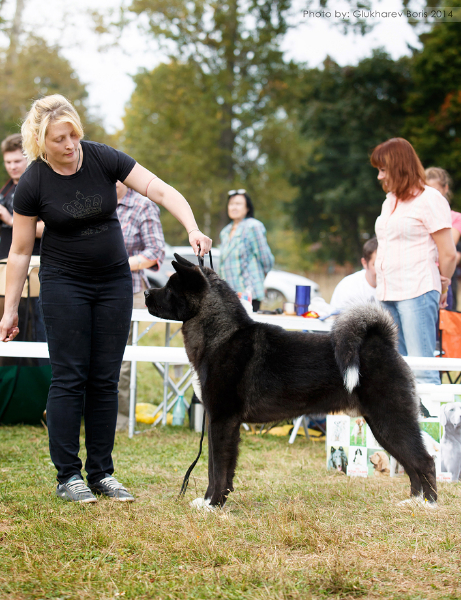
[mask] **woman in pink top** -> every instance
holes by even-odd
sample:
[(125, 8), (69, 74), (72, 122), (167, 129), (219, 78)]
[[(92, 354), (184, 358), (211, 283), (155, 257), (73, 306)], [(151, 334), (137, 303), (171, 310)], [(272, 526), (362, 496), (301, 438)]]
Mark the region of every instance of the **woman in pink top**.
[[(415, 151), (409, 142), (401, 138), (393, 138), (374, 148), (371, 158), (371, 164), (378, 169), (378, 177), (387, 195), (376, 223), (378, 246), (376, 261), (377, 285), (377, 297), (391, 313), (398, 327), (399, 335), (399, 350), (402, 355), (434, 357), (438, 308), (446, 306), (448, 283), (456, 266), (456, 251), (451, 232), (451, 214), (448, 202), (436, 189), (425, 185), (425, 175), (423, 167)], [(415, 374), (419, 383), (440, 383), (438, 371), (423, 371)], [(441, 275), (444, 279), (444, 286), (442, 290)]]

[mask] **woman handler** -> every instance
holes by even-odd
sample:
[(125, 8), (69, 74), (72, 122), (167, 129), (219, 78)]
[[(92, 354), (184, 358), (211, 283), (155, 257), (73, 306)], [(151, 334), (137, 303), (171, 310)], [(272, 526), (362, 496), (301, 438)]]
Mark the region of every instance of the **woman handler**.
[[(206, 254), (211, 248), (211, 240), (199, 231), (192, 210), (183, 196), (125, 154), (105, 145), (82, 140), (83, 131), (78, 114), (70, 102), (60, 95), (52, 95), (34, 102), (22, 126), (23, 148), (30, 164), (18, 183), (14, 201), (14, 222), (13, 239), (8, 261), (4, 315), (0, 325), (0, 341), (12, 341), (18, 333), (18, 305), (26, 276), (35, 237), (37, 218), (46, 223), (41, 245), (40, 298), (46, 328), (52, 371), (52, 378), (47, 405), (47, 418), (51, 458), (58, 471), (56, 495), (68, 501), (95, 502), (94, 492), (123, 501), (133, 501), (133, 496), (112, 476), (114, 469), (111, 455), (113, 447), (117, 414), (119, 372), (130, 326), (133, 297), (130, 268), (116, 209), (117, 205), (116, 184), (117, 179), (169, 210), (187, 230), (190, 243), (196, 253)], [(79, 437), (82, 409), (85, 423), (87, 487), (83, 481), (79, 456)]]

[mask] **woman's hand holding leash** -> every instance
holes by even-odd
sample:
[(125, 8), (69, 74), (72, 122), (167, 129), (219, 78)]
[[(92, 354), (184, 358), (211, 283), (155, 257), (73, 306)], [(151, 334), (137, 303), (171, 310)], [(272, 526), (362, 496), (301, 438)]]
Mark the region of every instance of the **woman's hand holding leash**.
[(209, 252), (212, 246), (212, 240), (204, 234), (197, 228), (189, 232), (189, 242), (195, 253), (197, 255), (203, 256)]

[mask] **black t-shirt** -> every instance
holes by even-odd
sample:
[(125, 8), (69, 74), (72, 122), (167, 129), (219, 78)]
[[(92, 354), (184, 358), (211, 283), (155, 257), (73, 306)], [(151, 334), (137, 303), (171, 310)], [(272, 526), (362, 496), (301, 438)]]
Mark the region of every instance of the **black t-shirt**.
[(20, 179), (14, 198), (14, 211), (25, 216), (38, 216), (46, 223), (41, 246), (41, 264), (64, 268), (68, 273), (95, 275), (106, 273), (108, 269), (119, 267), (125, 263), (128, 258), (119, 221), (116, 214), (117, 200), (115, 184), (117, 180), (124, 181), (137, 162), (127, 155), (106, 145), (82, 140), (83, 159), (81, 168), (74, 175), (61, 175), (52, 170), (45, 162), (38, 160), (30, 164)]
[[(0, 259), (4, 259), (8, 257), (12, 241), (12, 227), (1, 221), (0, 238)], [(0, 194), (0, 204), (6, 207), (9, 213), (13, 216), (13, 201), (16, 188), (16, 184), (10, 179), (1, 191)], [(32, 254), (35, 255), (40, 255), (40, 238), (36, 238)]]

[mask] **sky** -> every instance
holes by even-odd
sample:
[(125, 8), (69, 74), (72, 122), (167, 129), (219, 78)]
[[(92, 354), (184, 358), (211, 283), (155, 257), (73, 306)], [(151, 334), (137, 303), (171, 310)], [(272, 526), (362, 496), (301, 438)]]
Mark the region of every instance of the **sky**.
[[(100, 48), (109, 38), (96, 35), (92, 29), (89, 11), (93, 9), (108, 10), (115, 4), (114, 0), (51, 0), (26, 0), (24, 19), (26, 30), (42, 36), (50, 42), (59, 44), (65, 57), (69, 60), (82, 82), (86, 84), (89, 95), (89, 104), (93, 112), (101, 118), (106, 129), (111, 133), (121, 128), (125, 105), (129, 99), (134, 88), (132, 77), (141, 68), (152, 69), (165, 58), (151, 39), (141, 34), (136, 24), (129, 26), (117, 46), (110, 46), (104, 50)], [(355, 64), (361, 59), (371, 54), (372, 49), (382, 47), (395, 59), (409, 52), (408, 44), (415, 47), (419, 45), (417, 35), (404, 17), (385, 16), (379, 19), (366, 16), (367, 22), (376, 24), (373, 31), (365, 36), (351, 34), (343, 35), (340, 28), (341, 19), (334, 16), (352, 9), (349, 4), (339, 1), (332, 1), (325, 15), (320, 15), (303, 0), (295, 0), (290, 23), (293, 27), (283, 41), (282, 48), (287, 58), (307, 63), (311, 67), (319, 66), (328, 55), (341, 65)], [(385, 12), (401, 10), (401, 0), (374, 0), (373, 9)], [(7, 0), (5, 16), (13, 15), (15, 0)], [(310, 10), (311, 14), (304, 14), (304, 10)]]

